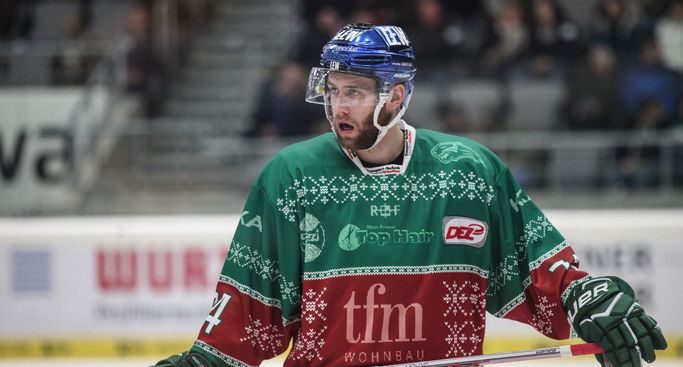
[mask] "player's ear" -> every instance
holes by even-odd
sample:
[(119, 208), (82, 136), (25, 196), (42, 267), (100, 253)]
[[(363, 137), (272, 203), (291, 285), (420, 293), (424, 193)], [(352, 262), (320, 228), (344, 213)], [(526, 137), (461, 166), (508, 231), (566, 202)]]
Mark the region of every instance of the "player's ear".
[(400, 106), (404, 99), (406, 90), (405, 85), (401, 83), (396, 85), (392, 87), (391, 94), (389, 99), (386, 103), (387, 109), (388, 111), (392, 112), (400, 108)]

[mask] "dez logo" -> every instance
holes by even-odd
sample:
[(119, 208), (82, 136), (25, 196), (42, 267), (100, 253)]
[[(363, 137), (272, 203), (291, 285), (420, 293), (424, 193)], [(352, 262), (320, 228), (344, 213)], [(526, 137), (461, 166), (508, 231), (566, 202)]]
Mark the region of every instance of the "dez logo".
[(465, 217), (444, 217), (443, 222), (443, 236), (445, 244), (458, 244), (472, 246), (478, 248), (484, 246), (488, 233), (488, 227), (485, 222), (471, 218)]

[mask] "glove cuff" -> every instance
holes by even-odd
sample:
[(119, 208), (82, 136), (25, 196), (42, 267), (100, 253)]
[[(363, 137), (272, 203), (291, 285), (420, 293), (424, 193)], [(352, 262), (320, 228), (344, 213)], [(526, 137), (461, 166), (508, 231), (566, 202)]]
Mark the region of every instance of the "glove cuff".
[(205, 357), (202, 355), (198, 353), (191, 352), (187, 355), (186, 359), (190, 364), (190, 366), (195, 367), (213, 367), (212, 363)]
[(183, 352), (183, 353), (171, 356), (165, 359), (158, 362), (155, 366), (162, 367), (214, 367), (213, 365), (207, 358), (200, 354), (195, 352)]
[(564, 306), (570, 321), (576, 330), (579, 322), (584, 319), (587, 314), (591, 314), (592, 310), (619, 293), (623, 293), (635, 299), (635, 293), (631, 286), (622, 279), (615, 276), (601, 277), (593, 278), (582, 283), (571, 290), (563, 306)]

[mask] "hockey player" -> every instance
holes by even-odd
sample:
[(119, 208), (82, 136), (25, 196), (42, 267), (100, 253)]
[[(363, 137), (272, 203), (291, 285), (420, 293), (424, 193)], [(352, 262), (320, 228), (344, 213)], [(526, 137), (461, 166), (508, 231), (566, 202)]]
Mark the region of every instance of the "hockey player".
[(641, 358), (652, 363), (655, 349), (666, 349), (666, 342), (655, 321), (643, 311), (629, 285), (616, 277), (592, 277), (578, 268), (578, 261), (571, 247), (520, 187), (500, 159), (483, 146), (464, 138), (413, 127), (401, 119), (410, 101), (416, 69), (413, 50), (405, 33), (397, 26), (347, 25), (323, 47), (321, 67), (311, 69), (306, 100), (323, 105), (333, 132), (287, 147), (277, 154), (259, 176), (249, 196), (218, 283), (212, 307), (191, 350), (159, 362), (158, 366), (254, 366), (285, 351), (292, 340), (293, 345), (284, 366), (371, 366), (482, 354), (486, 313), (529, 324), (548, 337), (559, 339), (570, 338), (572, 330), (586, 341), (599, 343), (607, 353), (597, 356), (602, 365), (639, 367)]

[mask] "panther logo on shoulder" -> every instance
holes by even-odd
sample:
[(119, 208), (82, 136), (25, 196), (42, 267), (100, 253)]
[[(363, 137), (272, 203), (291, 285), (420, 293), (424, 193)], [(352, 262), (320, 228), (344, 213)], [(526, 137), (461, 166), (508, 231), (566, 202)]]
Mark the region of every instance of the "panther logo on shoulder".
[(472, 149), (461, 143), (457, 142), (443, 142), (433, 147), (431, 154), (437, 159), (444, 164), (447, 164), (452, 162), (456, 162), (462, 159), (470, 159), (486, 168), (486, 165), (479, 154)]

